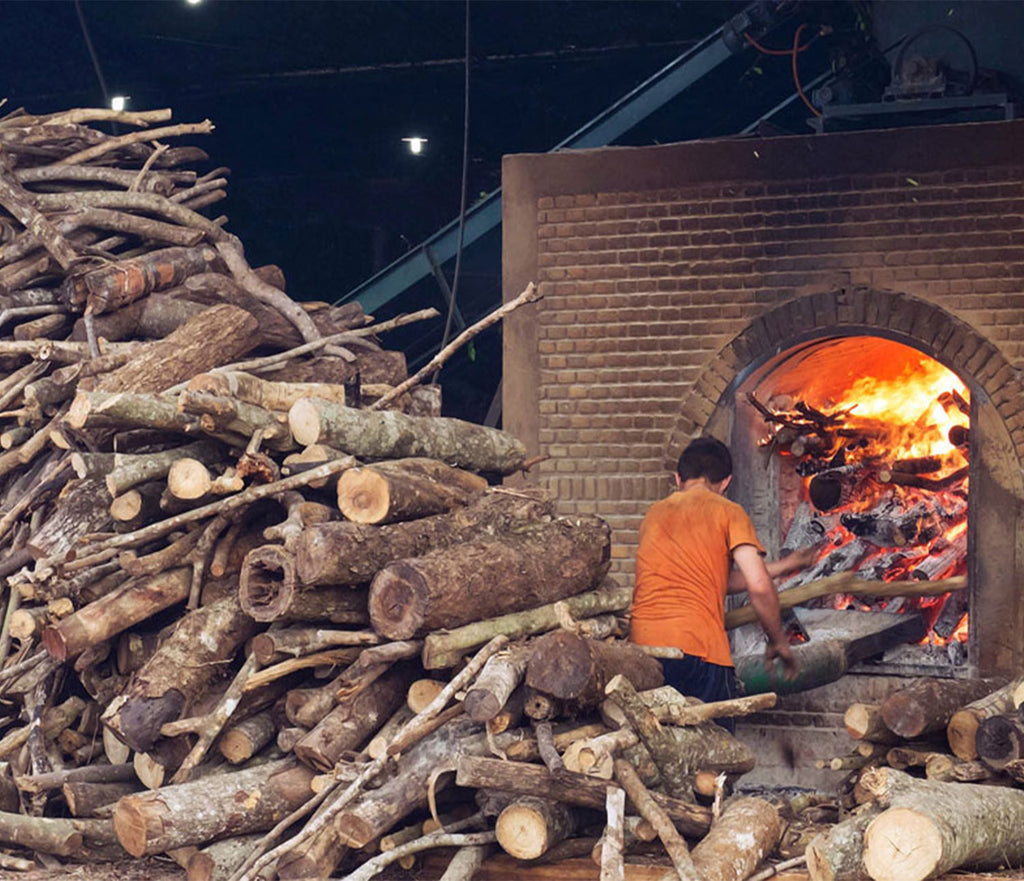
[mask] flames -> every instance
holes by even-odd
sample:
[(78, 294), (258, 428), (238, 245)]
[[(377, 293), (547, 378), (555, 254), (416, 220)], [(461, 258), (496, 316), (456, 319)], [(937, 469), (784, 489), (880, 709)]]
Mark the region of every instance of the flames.
[[(780, 457), (801, 479), (801, 499), (783, 546), (789, 548), (804, 547), (816, 529), (820, 535), (821, 554), (816, 565), (780, 588), (849, 569), (873, 580), (936, 580), (966, 573), (966, 549), (969, 429), (969, 390), (957, 375), (938, 362), (909, 347), (881, 338), (852, 337), (813, 345), (775, 360), (748, 384), (748, 398), (763, 416), (769, 432), (760, 444)], [(930, 626), (926, 642), (935, 645), (967, 641), (968, 615), (961, 596), (948, 594), (939, 597), (884, 599), (843, 595), (834, 598), (836, 607), (922, 612)]]

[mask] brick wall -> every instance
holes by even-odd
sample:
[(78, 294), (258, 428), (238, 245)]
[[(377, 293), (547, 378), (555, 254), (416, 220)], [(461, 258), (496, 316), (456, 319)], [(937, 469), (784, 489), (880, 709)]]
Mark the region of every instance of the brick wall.
[(674, 455), (690, 436), (711, 429), (741, 370), (800, 340), (837, 332), (881, 332), (939, 357), (993, 401), (1019, 460), (1024, 444), (1024, 413), (1018, 371), (1024, 361), (1024, 158), (1024, 123), (1013, 122), (755, 140), (739, 140), (507, 157), (504, 168), (504, 287), (511, 297), (530, 279), (539, 282), (545, 298), (528, 312), (511, 316), (506, 328), (504, 420), (535, 452), (549, 456), (536, 470), (536, 479), (552, 488), (564, 513), (600, 513), (613, 527), (613, 571), (630, 581), (637, 526), (649, 503), (669, 492)]

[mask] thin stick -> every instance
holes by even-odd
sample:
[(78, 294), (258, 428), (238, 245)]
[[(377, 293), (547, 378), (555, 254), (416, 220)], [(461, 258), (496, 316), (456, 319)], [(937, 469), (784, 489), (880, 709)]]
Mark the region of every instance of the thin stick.
[(421, 382), (424, 377), (441, 367), (462, 345), (524, 304), (539, 300), (541, 295), (532, 281), (516, 298), (504, 304), (473, 325), (467, 328), (450, 343), (439, 351), (423, 368), (375, 401), (368, 409), (374, 410), (381, 409), (409, 389)]
[(806, 865), (806, 856), (802, 855), (778, 863), (763, 870), (749, 877), (746, 881), (766, 881), (780, 872)]
[(209, 119), (195, 124), (180, 124), (149, 130), (138, 131), (115, 137), (65, 157), (54, 164), (59, 166), (81, 164), (104, 154), (135, 143), (188, 134), (208, 134), (214, 130), (214, 125)]
[(254, 654), (250, 654), (236, 675), (213, 711), (205, 717), (205, 723), (198, 731), (199, 737), (196, 743), (172, 778), (171, 784), (187, 783), (193, 770), (205, 757), (210, 747), (238, 706), (245, 684), (258, 665)]
[[(117, 549), (142, 544), (168, 534), (188, 523), (236, 510), (259, 500), (324, 479), (355, 465), (355, 457), (344, 457), (326, 463), (308, 471), (278, 481), (249, 488), (235, 495), (183, 513), (132, 532), (110, 537), (94, 546), (89, 556), (79, 558), (66, 564), (65, 571), (75, 571), (110, 559), (117, 554)], [(59, 561), (49, 560), (51, 565)]]
[(478, 814), (449, 825), (449, 831), (441, 830), (425, 835), (382, 853), (368, 860), (346, 876), (347, 881), (369, 881), (381, 872), (389, 865), (405, 857), (422, 851), (439, 847), (462, 847), (474, 845), (483, 845), (495, 842), (497, 839), (495, 831), (461, 834), (453, 834), (455, 830), (478, 824), (482, 816)]
[(332, 344), (356, 340), (362, 337), (379, 334), (407, 325), (439, 316), (438, 310), (433, 307), (402, 315), (373, 325), (369, 325), (335, 334), (268, 356), (213, 368), (209, 372), (213, 373), (222, 372), (247, 371), (263, 369), (318, 350)]

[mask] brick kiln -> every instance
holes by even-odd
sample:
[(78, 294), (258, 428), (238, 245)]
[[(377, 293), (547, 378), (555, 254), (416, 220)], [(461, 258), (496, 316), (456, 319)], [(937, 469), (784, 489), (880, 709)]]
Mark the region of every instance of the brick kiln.
[[(835, 684), (784, 699), (780, 709), (747, 723), (747, 736), (763, 743), (759, 772), (771, 783), (790, 779), (789, 762), (806, 769), (814, 758), (847, 748), (840, 715), (853, 700), (878, 701), (916, 675), (978, 677), (1019, 668), (1024, 658), (1021, 581), (1024, 421), (1019, 370), (1024, 349), (1024, 165), (1020, 160), (1024, 124), (1009, 122), (507, 157), (505, 163), (504, 267), (506, 291), (536, 277), (545, 296), (537, 310), (513, 317), (506, 327), (504, 420), (509, 429), (549, 458), (539, 470), (568, 513), (600, 513), (613, 526), (615, 571), (630, 579), (638, 524), (648, 505), (668, 492), (674, 456), (690, 437), (705, 431), (732, 443), (738, 464), (735, 497), (751, 511), (771, 554), (783, 549), (789, 530), (809, 525), (830, 537), (831, 567), (867, 570), (884, 580), (966, 574), (969, 588), (947, 597), (901, 603), (925, 609), (930, 632), (923, 642), (859, 667)], [(871, 413), (864, 383), (896, 390), (898, 405), (883, 418)], [(814, 481), (817, 515), (800, 507)], [(886, 450), (877, 449), (878, 418), (887, 425)], [(911, 386), (925, 388), (925, 405), (909, 401)], [(934, 434), (935, 447), (921, 448), (922, 434)], [(872, 427), (842, 424), (871, 416)]]

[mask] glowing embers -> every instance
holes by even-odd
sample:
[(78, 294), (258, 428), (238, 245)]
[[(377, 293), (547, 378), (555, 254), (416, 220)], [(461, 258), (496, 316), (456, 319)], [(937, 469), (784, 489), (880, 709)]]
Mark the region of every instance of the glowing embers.
[[(784, 549), (796, 549), (817, 541), (822, 551), (816, 564), (779, 587), (783, 589), (840, 572), (855, 571), (860, 578), (872, 581), (908, 581), (928, 591), (928, 584), (966, 574), (970, 412), (968, 389), (958, 376), (921, 352), (891, 341), (873, 337), (849, 337), (812, 344), (780, 355), (745, 384), (746, 398), (763, 419), (767, 431), (760, 444), (800, 481), (800, 497), (785, 534)], [(929, 625), (928, 644), (963, 643), (967, 638), (967, 589), (926, 597), (908, 587), (908, 596), (884, 599), (861, 594), (834, 596), (834, 607), (922, 612)]]

